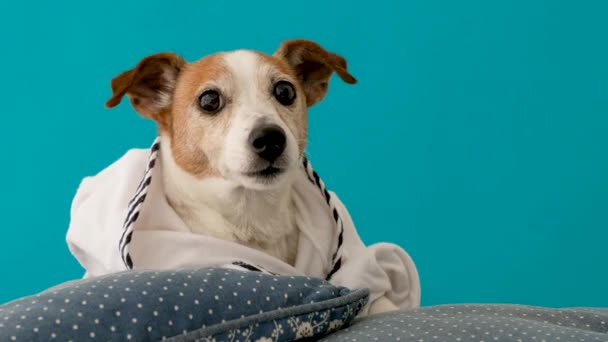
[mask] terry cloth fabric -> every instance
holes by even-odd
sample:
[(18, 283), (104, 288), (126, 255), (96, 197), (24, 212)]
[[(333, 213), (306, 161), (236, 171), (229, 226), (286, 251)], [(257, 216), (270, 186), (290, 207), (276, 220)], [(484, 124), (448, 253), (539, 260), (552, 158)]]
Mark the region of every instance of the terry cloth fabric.
[(296, 223), (300, 233), (296, 260), (293, 266), (262, 252), (237, 243), (193, 233), (167, 202), (161, 180), (162, 164), (159, 159), (161, 138), (157, 138), (150, 149), (132, 149), (117, 161), (95, 176), (84, 178), (72, 203), (70, 224), (66, 239), (71, 252), (86, 270), (85, 277), (96, 276), (132, 269), (152, 269), (161, 270), (191, 267), (224, 267), (262, 270), (267, 273), (286, 275), (303, 275), (326, 279), (335, 285), (350, 288), (370, 288), (370, 304), (383, 295), (401, 308), (418, 307), (420, 302), (420, 284), (416, 268), (410, 256), (402, 249), (394, 244), (382, 243), (365, 246), (358, 235), (349, 213), (335, 193), (328, 191), (308, 160), (304, 159), (293, 186), (293, 198), (296, 208)]

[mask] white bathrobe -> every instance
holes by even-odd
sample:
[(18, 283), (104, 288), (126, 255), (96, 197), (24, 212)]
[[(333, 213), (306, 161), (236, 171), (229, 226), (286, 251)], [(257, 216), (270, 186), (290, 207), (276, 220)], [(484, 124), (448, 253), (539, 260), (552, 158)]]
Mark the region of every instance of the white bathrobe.
[(70, 250), (86, 270), (85, 277), (97, 276), (132, 269), (169, 269), (246, 264), (272, 273), (284, 275), (304, 275), (327, 279), (335, 285), (351, 288), (370, 288), (370, 304), (383, 295), (401, 308), (412, 308), (420, 305), (420, 286), (416, 267), (408, 254), (397, 245), (380, 243), (366, 247), (358, 235), (348, 212), (335, 194), (326, 190), (322, 181), (305, 159), (294, 184), (294, 200), (296, 204), (296, 223), (300, 233), (296, 260), (293, 266), (255, 249), (237, 243), (193, 233), (170, 206), (166, 200), (160, 175), (162, 168), (159, 157), (159, 139), (150, 149), (133, 149), (95, 176), (83, 179), (73, 201), (67, 240)]

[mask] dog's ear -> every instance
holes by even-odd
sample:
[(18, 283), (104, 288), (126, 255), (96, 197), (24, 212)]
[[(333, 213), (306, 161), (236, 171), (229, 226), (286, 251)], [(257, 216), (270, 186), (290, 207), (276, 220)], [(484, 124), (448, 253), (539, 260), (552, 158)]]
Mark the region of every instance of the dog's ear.
[(336, 72), (343, 81), (350, 84), (356, 83), (356, 79), (347, 71), (347, 63), (344, 58), (334, 53), (327, 51), (315, 42), (304, 40), (290, 40), (282, 43), (273, 56), (285, 59), (295, 72), (299, 79), (304, 89), (308, 106), (311, 106), (323, 99), (327, 92), (328, 88), (328, 82), (333, 72)]
[(112, 79), (111, 84), (113, 95), (106, 103), (106, 107), (111, 108), (119, 104), (124, 95), (128, 96), (132, 105), (136, 111), (145, 117), (153, 119), (162, 125), (166, 123), (167, 118), (162, 117), (171, 107), (173, 94), (177, 78), (180, 72), (186, 63), (184, 59), (173, 53), (159, 53), (147, 57), (140, 61), (135, 68), (124, 72)]

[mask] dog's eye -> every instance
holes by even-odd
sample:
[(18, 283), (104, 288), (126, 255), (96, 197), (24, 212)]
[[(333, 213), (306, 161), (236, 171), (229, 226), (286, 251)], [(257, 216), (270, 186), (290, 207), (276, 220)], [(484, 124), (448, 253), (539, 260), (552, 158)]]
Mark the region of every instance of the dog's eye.
[(294, 86), (290, 82), (286, 81), (280, 81), (275, 84), (273, 92), (274, 96), (278, 102), (285, 106), (289, 106), (289, 105), (293, 104), (296, 98), (296, 92)]
[(214, 90), (207, 90), (200, 95), (199, 100), (199, 104), (202, 110), (211, 114), (218, 112), (222, 107), (223, 103), (222, 98), (218, 91)]

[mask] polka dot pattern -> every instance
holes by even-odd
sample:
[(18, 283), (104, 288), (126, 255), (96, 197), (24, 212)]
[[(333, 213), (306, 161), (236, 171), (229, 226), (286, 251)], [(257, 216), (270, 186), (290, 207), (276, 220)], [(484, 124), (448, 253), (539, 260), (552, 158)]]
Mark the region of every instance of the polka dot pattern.
[(510, 305), (445, 305), (381, 314), (357, 320), (350, 326), (321, 340), (329, 342), (334, 341), (354, 342), (361, 341), (414, 341), (418, 342), (445, 341), (490, 342), (494, 341), (545, 342), (553, 341), (560, 342), (588, 342), (608, 341), (608, 309), (552, 309), (526, 306)]
[(288, 328), (288, 319), (300, 315), (297, 320), (314, 322), (312, 332), (316, 334), (329, 329), (330, 318), (334, 317), (345, 324), (353, 319), (367, 300), (368, 290), (350, 291), (344, 288), (336, 287), (323, 280), (306, 277), (275, 276), (262, 273), (217, 268), (158, 272), (150, 271), (132, 271), (78, 281), (52, 288), (37, 295), (23, 298), (0, 306), (0, 341), (66, 341), (101, 340), (105, 341), (154, 340), (192, 334), (205, 337), (209, 328), (216, 334), (224, 333), (222, 326), (228, 326), (235, 334), (238, 329), (248, 329), (250, 337), (255, 336), (254, 331), (275, 330), (277, 324), (283, 324), (282, 333), (297, 334), (299, 325), (295, 326), (295, 330)]

